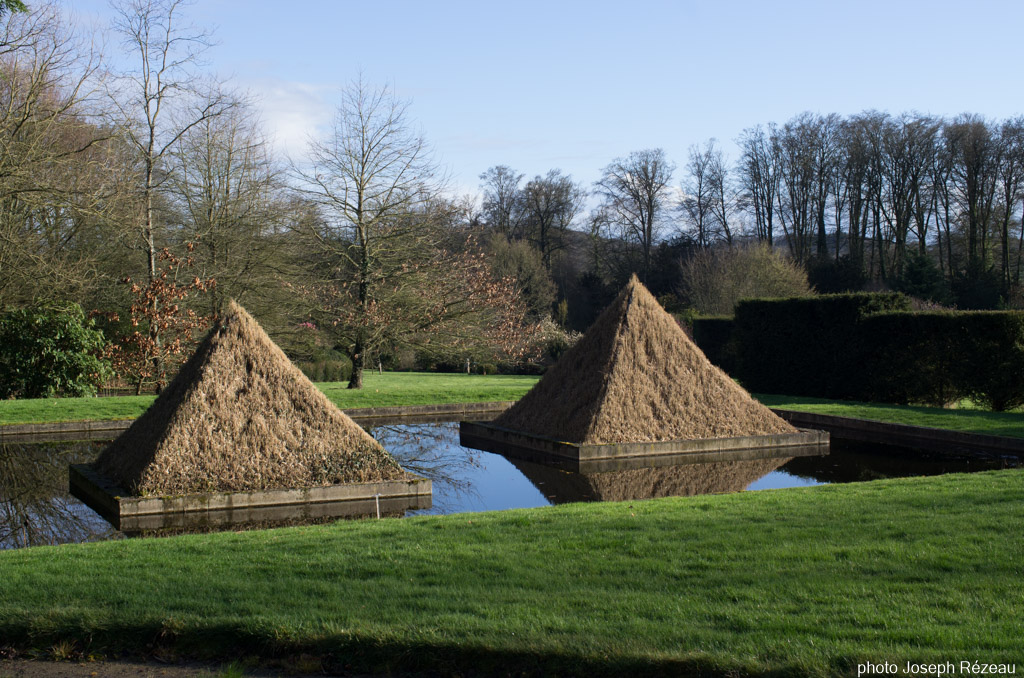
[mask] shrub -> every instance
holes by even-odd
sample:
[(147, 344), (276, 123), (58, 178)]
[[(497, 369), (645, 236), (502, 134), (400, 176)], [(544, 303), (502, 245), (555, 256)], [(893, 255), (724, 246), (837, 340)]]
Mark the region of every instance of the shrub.
[(824, 259), (814, 259), (808, 269), (808, 281), (819, 294), (831, 294), (855, 292), (861, 290), (868, 281), (861, 262), (847, 255), (843, 255), (838, 260), (830, 258)]
[(1000, 273), (992, 268), (964, 272), (954, 276), (952, 283), (952, 295), (956, 306), (965, 309), (995, 309), (999, 307), (1002, 300), (1005, 296)]
[(732, 313), (740, 299), (774, 297), (796, 297), (811, 295), (806, 274), (801, 267), (766, 245), (758, 244), (744, 247), (724, 249), (708, 249), (700, 251), (682, 264), (682, 294), (698, 312), (710, 315), (726, 315)]
[(541, 345), (540, 359), (543, 364), (554, 364), (582, 335), (580, 333), (565, 329), (556, 323), (547, 320), (542, 322), (537, 338)]
[(110, 364), (99, 356), (105, 346), (104, 334), (94, 328), (93, 321), (86, 319), (82, 310), (76, 303), (57, 307), (9, 310), (0, 316), (0, 398), (35, 398), (61, 396), (94, 396), (99, 386), (114, 375)]
[(352, 366), (350, 361), (346, 360), (328, 359), (318, 360), (301, 362), (297, 364), (299, 368), (311, 381), (318, 382), (336, 382), (345, 381), (350, 378)]
[(902, 273), (895, 287), (899, 291), (912, 297), (940, 304), (947, 304), (952, 300), (949, 287), (942, 272), (932, 258), (915, 250), (908, 253), (905, 259)]
[[(529, 310), (531, 321), (550, 317), (556, 296), (556, 288), (545, 266), (540, 251), (526, 241), (510, 241), (497, 233), (489, 243), (492, 271), (497, 278), (512, 278)], [(567, 307), (564, 311), (567, 317), (568, 311)]]
[(962, 367), (957, 372), (960, 389), (969, 397), (992, 410), (1003, 411), (1024, 405), (1024, 313), (1009, 311), (1005, 312), (963, 312), (955, 314), (959, 321), (954, 328), (954, 337), (966, 342), (960, 346), (958, 356), (962, 361)]

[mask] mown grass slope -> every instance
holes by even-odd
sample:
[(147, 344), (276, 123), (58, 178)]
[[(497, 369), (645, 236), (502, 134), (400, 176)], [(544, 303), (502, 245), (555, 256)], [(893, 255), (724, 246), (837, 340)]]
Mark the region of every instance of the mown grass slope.
[(66, 640), (89, 652), (173, 652), (219, 658), (310, 653), (330, 667), (364, 671), (392, 669), (587, 675), (700, 673), (706, 675), (850, 675), (859, 661), (957, 661), (961, 658), (1024, 664), (1024, 591), (1020, 584), (1024, 575), (1024, 471), (998, 472), (627, 503), (581, 504), (497, 513), (342, 523), (325, 526), (34, 548), (0, 554), (0, 639), (16, 647), (45, 648)]
[(755, 394), (756, 398), (770, 407), (795, 410), (814, 413), (918, 426), (955, 430), (970, 433), (1016, 437), (1024, 437), (1024, 412), (997, 412), (975, 409), (948, 409), (919, 406), (904, 406), (887, 404), (829, 400), (800, 396), (769, 395)]

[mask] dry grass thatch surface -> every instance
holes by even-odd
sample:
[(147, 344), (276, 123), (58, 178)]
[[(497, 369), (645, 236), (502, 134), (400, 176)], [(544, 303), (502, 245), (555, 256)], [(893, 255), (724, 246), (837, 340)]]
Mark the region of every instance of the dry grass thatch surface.
[(576, 443), (647, 442), (791, 433), (797, 430), (755, 400), (720, 369), (713, 366), (635, 276), (578, 342), (543, 377), (530, 392), (493, 422), (498, 426)]
[(302, 374), (245, 310), (232, 301), (224, 316), (149, 409), (100, 455), (97, 469), (136, 495), (173, 495), (214, 491), (247, 491), (321, 486), (351, 482), (368, 482), (406, 478), (406, 473), (382, 446), (340, 410)]
[(554, 467), (517, 460), (510, 460), (544, 495), (555, 503), (582, 501), (628, 501), (662, 497), (726, 493), (742, 491), (753, 482), (791, 461), (791, 457), (728, 462), (715, 462), (584, 474), (565, 471)]

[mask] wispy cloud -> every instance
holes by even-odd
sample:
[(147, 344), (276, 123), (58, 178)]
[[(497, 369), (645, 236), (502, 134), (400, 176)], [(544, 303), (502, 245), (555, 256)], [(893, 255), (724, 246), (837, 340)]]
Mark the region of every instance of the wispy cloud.
[(330, 124), (336, 92), (336, 87), (276, 79), (261, 79), (248, 83), (248, 89), (258, 99), (264, 123), (273, 140), (277, 150), (297, 160), (304, 155), (310, 138), (315, 137)]

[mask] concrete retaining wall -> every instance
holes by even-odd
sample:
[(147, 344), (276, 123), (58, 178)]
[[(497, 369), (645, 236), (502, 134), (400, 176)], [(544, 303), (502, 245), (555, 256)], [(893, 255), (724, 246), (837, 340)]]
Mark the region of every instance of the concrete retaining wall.
[(603, 444), (573, 443), (525, 433), (485, 423), (464, 421), (460, 423), (460, 445), (503, 454), (539, 463), (545, 463), (580, 472), (676, 464), (700, 463), (710, 461), (736, 461), (789, 456), (822, 455), (828, 453), (829, 433), (815, 430), (801, 430), (799, 433), (707, 439)]
[[(772, 410), (795, 426), (828, 431), (833, 438), (892, 445), (940, 453), (1024, 456), (1024, 438), (965, 433), (941, 429), (897, 424), (780, 409)], [(506, 401), (479, 403), (466, 403), (350, 409), (345, 412), (362, 425), (370, 426), (393, 423), (419, 423), (433, 421), (451, 421), (453, 417), (464, 415), (468, 418), (482, 420), (509, 407), (513, 403)], [(112, 439), (129, 426), (133, 420), (112, 420), (37, 424), (0, 425), (0, 443), (17, 442), (40, 442), (64, 440)]]
[(183, 527), (193, 524), (229, 524), (303, 517), (349, 517), (375, 515), (379, 507), (381, 515), (391, 515), (411, 509), (431, 508), (432, 502), (432, 481), (410, 474), (406, 480), (344, 484), (322, 487), (241, 492), (223, 492), (163, 497), (145, 497), (131, 496), (88, 464), (76, 464), (69, 467), (69, 491), (122, 531)]
[(834, 439), (842, 439), (904, 447), (926, 451), (950, 454), (974, 454), (1024, 456), (1024, 439), (953, 431), (944, 429), (906, 425), (773, 408), (774, 412), (795, 426), (827, 430)]

